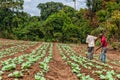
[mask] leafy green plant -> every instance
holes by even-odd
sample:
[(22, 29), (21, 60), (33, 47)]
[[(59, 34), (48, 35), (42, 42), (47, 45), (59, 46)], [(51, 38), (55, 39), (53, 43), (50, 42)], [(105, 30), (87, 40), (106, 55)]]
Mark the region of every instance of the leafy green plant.
[(106, 79), (104, 75), (101, 74), (100, 76), (100, 80), (105, 80)]
[(30, 62), (24, 62), (26, 63), (22, 63), (22, 69), (26, 69), (30, 68), (31, 64)]
[(102, 69), (102, 66), (100, 66), (96, 65), (96, 68), (101, 69)]
[(117, 78), (120, 79), (120, 74), (119, 75), (118, 73)]
[(8, 77), (13, 77), (18, 78), (23, 77), (23, 75), (21, 71), (14, 71), (14, 72), (9, 74)]
[(46, 73), (49, 69), (49, 66), (44, 62), (40, 62), (39, 65), (40, 63), (40, 68), (42, 68)]
[(46, 80), (44, 77), (44, 76), (43, 72), (40, 72), (35, 75), (35, 80)]
[(8, 70), (6, 71), (12, 70), (16, 68), (16, 64), (12, 63), (13, 64), (9, 64), (7, 65), (2, 67), (2, 69), (3, 71)]

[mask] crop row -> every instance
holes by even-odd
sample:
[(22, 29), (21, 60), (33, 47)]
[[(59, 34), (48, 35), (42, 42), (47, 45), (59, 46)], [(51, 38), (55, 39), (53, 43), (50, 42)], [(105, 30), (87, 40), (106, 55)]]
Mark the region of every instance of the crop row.
[(21, 44), (26, 43), (30, 43), (27, 41), (21, 41), (9, 40), (1, 40), (0, 38), (0, 46), (9, 45)]
[(44, 74), (48, 72), (49, 71), (49, 67), (48, 64), (50, 61), (52, 57), (53, 47), (52, 43), (50, 46), (50, 48), (48, 53), (49, 53), (47, 57), (44, 58), (43, 62), (39, 62), (39, 66), (42, 70), (35, 75), (35, 80), (46, 80), (44, 76)]
[[(103, 80), (101, 79), (109, 80), (120, 79), (120, 74), (116, 73), (113, 69), (112, 66), (110, 66), (106, 64), (101, 63), (94, 60), (90, 60), (77, 54), (77, 53), (68, 46), (64, 44), (59, 44), (58, 47), (60, 51), (60, 53), (63, 59), (67, 61), (67, 65), (68, 63), (72, 68), (72, 70), (75, 74), (76, 72), (77, 77), (81, 80), (87, 80), (85, 79), (89, 80), (93, 80), (95, 79), (91, 78), (91, 76), (94, 77), (94, 75), (96, 79), (100, 79)], [(82, 73), (84, 72), (83, 69), (87, 71), (88, 72), (90, 73)]]
[(15, 53), (21, 52), (32, 46), (36, 44), (37, 43), (29, 43), (27, 44), (23, 44), (14, 46), (6, 49), (0, 50), (0, 58), (10, 55), (17, 54)]
[[(110, 63), (120, 67), (120, 60), (119, 59), (117, 60), (112, 60), (108, 58), (107, 59), (107, 63)], [(99, 60), (99, 55), (98, 54), (94, 54), (94, 58), (97, 60)]]
[[(30, 53), (28, 54), (24, 54), (18, 57), (12, 58), (11, 60), (11, 58), (7, 60), (3, 61), (1, 61), (2, 65), (1, 72), (0, 70), (1, 74), (0, 73), (2, 79), (2, 76), (6, 71), (11, 73), (7, 76), (11, 78), (12, 77), (17, 78), (24, 77), (24, 72), (26, 72), (27, 71), (28, 73), (30, 68), (33, 64), (34, 66), (34, 62), (35, 63), (46, 55), (46, 52), (49, 46), (49, 44), (47, 43), (42, 43), (44, 44), (40, 46), (35, 49)], [(18, 71), (17, 69), (17, 65), (20, 65), (21, 69)]]

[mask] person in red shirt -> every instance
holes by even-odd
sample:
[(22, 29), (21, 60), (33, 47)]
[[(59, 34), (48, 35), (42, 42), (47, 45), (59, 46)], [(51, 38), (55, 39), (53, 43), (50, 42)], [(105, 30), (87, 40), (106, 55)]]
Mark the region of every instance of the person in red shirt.
[(96, 51), (100, 49), (101, 48), (102, 48), (101, 53), (101, 57), (100, 57), (102, 62), (105, 63), (106, 62), (106, 58), (107, 46), (107, 42), (106, 38), (103, 33), (99, 35), (99, 36), (101, 40), (101, 46), (96, 49)]

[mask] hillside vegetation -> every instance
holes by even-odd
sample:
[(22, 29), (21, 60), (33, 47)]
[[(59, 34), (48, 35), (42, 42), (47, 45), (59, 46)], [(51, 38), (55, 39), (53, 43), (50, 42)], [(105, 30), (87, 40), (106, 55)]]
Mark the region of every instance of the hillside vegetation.
[(107, 37), (109, 42), (112, 42), (113, 47), (115, 47), (116, 49), (116, 44), (118, 49), (119, 45), (118, 44), (120, 41), (120, 0), (86, 0), (86, 4), (87, 8), (78, 10), (76, 10), (73, 8), (69, 6), (63, 5), (63, 3), (55, 2), (39, 3), (41, 4), (35, 6), (40, 10), (40, 16), (32, 16), (29, 14), (23, 11), (23, 6), (24, 0), (10, 0), (8, 1), (0, 1), (0, 37), (4, 38), (15, 39), (25, 40), (40, 41), (68, 42), (79, 42), (84, 43), (85, 41), (86, 35), (91, 33), (96, 35), (94, 36), (96, 36), (101, 32), (105, 32), (105, 34)]

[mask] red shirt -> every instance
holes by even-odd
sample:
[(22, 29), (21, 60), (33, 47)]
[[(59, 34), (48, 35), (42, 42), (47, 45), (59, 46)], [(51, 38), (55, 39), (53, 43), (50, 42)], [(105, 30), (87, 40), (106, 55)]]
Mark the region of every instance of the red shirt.
[(101, 41), (102, 47), (107, 47), (107, 42), (105, 36), (102, 36)]

